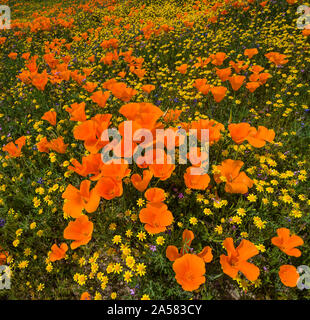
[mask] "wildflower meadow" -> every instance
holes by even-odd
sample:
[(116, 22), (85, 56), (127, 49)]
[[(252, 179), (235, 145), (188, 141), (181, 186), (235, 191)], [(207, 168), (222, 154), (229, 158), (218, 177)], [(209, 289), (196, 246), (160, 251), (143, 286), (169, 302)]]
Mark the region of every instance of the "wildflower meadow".
[(310, 186), (309, 181), (310, 159), (310, 3), (302, 0), (143, 0), (49, 0), (45, 1), (1, 0), (2, 17), (0, 30), (0, 300), (304, 300), (310, 298)]

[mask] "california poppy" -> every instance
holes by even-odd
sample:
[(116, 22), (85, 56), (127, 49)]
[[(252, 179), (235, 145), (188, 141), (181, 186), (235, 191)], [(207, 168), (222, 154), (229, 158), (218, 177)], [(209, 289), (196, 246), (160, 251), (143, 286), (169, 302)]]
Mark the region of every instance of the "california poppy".
[(97, 184), (94, 189), (97, 194), (107, 200), (110, 200), (116, 197), (120, 197), (123, 193), (123, 189), (122, 182), (115, 179), (116, 178), (108, 177), (103, 177), (98, 180)]
[(87, 292), (83, 292), (81, 295), (80, 300), (91, 300), (91, 297), (89, 293)]
[(152, 173), (153, 173), (154, 177), (156, 177), (163, 181), (168, 179), (171, 175), (175, 168), (175, 165), (170, 162), (172, 162), (170, 156), (167, 156), (165, 152), (163, 159), (154, 159), (153, 163), (149, 165), (149, 168)]
[(233, 76), (232, 76), (228, 78), (229, 81), (231, 85), (233, 90), (235, 91), (239, 90), (239, 89), (242, 85), (245, 79), (245, 76), (237, 75)]
[(233, 278), (233, 279), (237, 277), (238, 272), (241, 271), (245, 275), (247, 279), (251, 281), (255, 281), (258, 277), (260, 273), (259, 268), (253, 264), (247, 261), (249, 259), (258, 254), (259, 252), (255, 245), (251, 242), (245, 239), (243, 239), (237, 248), (234, 247), (233, 238), (226, 238), (223, 244), (228, 254), (227, 256), (223, 254), (220, 257), (220, 262), (224, 273), (228, 275)]
[(217, 52), (216, 54), (212, 54), (210, 55), (211, 63), (217, 66), (218, 66), (222, 65), (224, 61), (227, 57), (226, 53), (222, 52)]
[(272, 244), (276, 246), (282, 251), (288, 255), (291, 256), (297, 257), (301, 256), (301, 251), (295, 247), (303, 245), (304, 243), (303, 239), (296, 235), (290, 235), (290, 230), (286, 228), (278, 228), (277, 231), (278, 236), (271, 239)]
[(143, 180), (139, 174), (133, 174), (131, 177), (131, 181), (134, 187), (141, 192), (143, 192), (147, 187), (149, 183), (152, 178), (153, 174), (148, 170), (144, 170), (143, 173)]
[(146, 84), (148, 85), (143, 85), (141, 88), (143, 91), (148, 93), (148, 94), (155, 89), (155, 86), (150, 84)]
[(183, 290), (188, 291), (192, 291), (198, 289), (200, 285), (205, 282), (205, 277), (204, 275), (206, 271), (205, 267), (205, 263), (203, 259), (193, 254), (186, 254), (181, 257), (175, 260), (173, 264), (173, 269), (176, 274), (175, 277), (177, 282), (181, 285)]
[(266, 143), (267, 140), (267, 142), (271, 142), (274, 140), (275, 136), (275, 131), (272, 129), (267, 129), (267, 128), (263, 126), (259, 126), (257, 131), (254, 127), (251, 127), (250, 133), (249, 134), (246, 139), (248, 140), (249, 144), (257, 148), (259, 148), (263, 147)]
[(285, 286), (290, 287), (296, 287), (299, 278), (299, 274), (297, 271), (296, 267), (295, 267), (291, 265), (281, 265), (278, 273), (281, 281)]
[(239, 193), (243, 194), (248, 192), (248, 188), (252, 187), (254, 183), (244, 172), (239, 172), (244, 163), (242, 161), (238, 160), (227, 159), (222, 162), (220, 166), (217, 166), (217, 170), (221, 172), (218, 174), (214, 174), (214, 179), (217, 183), (226, 182), (225, 187), (225, 191), (229, 193)]
[(80, 122), (86, 121), (85, 106), (85, 102), (80, 102), (82, 103), (72, 103), (70, 107), (66, 107), (65, 111), (66, 110), (71, 115), (70, 120), (73, 121), (82, 121)]
[(50, 261), (53, 262), (57, 260), (60, 260), (64, 258), (68, 249), (68, 247), (66, 243), (62, 243), (59, 248), (55, 243), (51, 248), (51, 252), (49, 258)]
[(71, 249), (75, 249), (82, 245), (86, 244), (91, 240), (92, 236), (93, 228), (93, 224), (88, 218), (86, 215), (81, 215), (73, 221), (70, 221), (67, 227), (65, 228), (64, 233), (64, 238), (67, 239), (74, 240), (71, 244)]
[(23, 136), (14, 141), (16, 143), (10, 142), (1, 149), (9, 153), (9, 156), (5, 156), (8, 158), (12, 158), (19, 157), (21, 154), (21, 150), (24, 145), (25, 145), (26, 141), (26, 137), (24, 136)]
[(185, 74), (187, 70), (188, 65), (187, 64), (183, 64), (181, 65), (177, 67), (176, 66), (176, 70), (180, 72), (181, 74)]
[(224, 81), (228, 80), (231, 74), (231, 72), (232, 72), (230, 67), (222, 69), (220, 69), (216, 68), (216, 72), (217, 76), (222, 80), (220, 81)]
[(142, 102), (138, 103), (130, 103), (123, 105), (118, 112), (125, 116), (128, 120), (131, 120), (135, 122), (141, 126), (141, 128), (148, 129), (153, 129), (157, 121), (163, 114), (162, 110), (156, 106), (150, 103)]
[(139, 214), (139, 218), (142, 223), (145, 223), (145, 229), (151, 234), (156, 234), (165, 231), (167, 226), (171, 225), (173, 221), (173, 217), (172, 213), (168, 210), (167, 209), (167, 205), (161, 202), (152, 202), (147, 204), (146, 208), (141, 209), (141, 210)]
[(250, 124), (248, 123), (242, 122), (244, 123), (237, 123), (239, 124), (232, 123), (228, 125), (228, 129), (230, 133), (232, 139), (235, 143), (240, 144), (245, 141), (248, 136), (250, 132), (251, 128)]
[(278, 53), (279, 52), (271, 52), (266, 54), (265, 53), (265, 57), (267, 57), (269, 61), (273, 63), (277, 66), (285, 64), (288, 62), (287, 57), (286, 55)]
[(192, 175), (191, 170), (199, 170), (199, 168), (202, 174), (204, 172), (203, 168), (188, 167), (186, 170), (186, 172), (184, 175), (184, 179), (186, 187), (190, 189), (204, 190), (208, 187), (210, 180), (210, 178), (208, 174), (207, 173), (198, 175), (199, 174), (193, 174)]
[(44, 115), (40, 118), (43, 120), (44, 120), (48, 121), (51, 125), (55, 126), (56, 124), (56, 119), (57, 113), (55, 111), (51, 110), (49, 111), (44, 113)]
[(252, 48), (254, 49), (246, 49), (244, 50), (244, 54), (246, 57), (247, 55), (250, 60), (254, 55), (258, 54), (258, 52), (257, 48)]
[(110, 96), (110, 93), (107, 91), (103, 92), (100, 90), (92, 94), (91, 98), (93, 102), (97, 103), (101, 108), (105, 107), (107, 101)]
[(246, 88), (252, 93), (260, 86), (260, 83), (255, 81), (251, 81), (253, 82), (249, 82), (246, 84)]
[(96, 211), (100, 202), (100, 198), (97, 193), (93, 190), (89, 190), (91, 182), (88, 180), (83, 180), (80, 185), (80, 189), (79, 190), (70, 184), (68, 185), (66, 189), (62, 195), (62, 198), (66, 199), (63, 208), (64, 212), (70, 215), (71, 217), (76, 218), (82, 214), (82, 210), (85, 209), (89, 213)]
[(68, 144), (65, 144), (62, 136), (59, 137), (55, 139), (52, 139), (48, 144), (48, 148), (59, 153), (64, 154), (66, 151)]
[(172, 110), (174, 109), (169, 109), (163, 116), (164, 121), (166, 122), (177, 121), (179, 118), (182, 112), (182, 110), (176, 110), (178, 109)]
[(218, 87), (213, 87), (211, 88), (211, 92), (216, 102), (218, 102), (218, 103), (223, 100), (226, 94), (227, 90), (227, 88), (223, 86), (216, 86)]
[(164, 201), (166, 197), (165, 192), (166, 191), (160, 188), (156, 188), (156, 187), (154, 188), (150, 188), (146, 191), (144, 195), (147, 200), (152, 203), (157, 203), (162, 202)]
[(97, 85), (97, 83), (91, 82), (87, 82), (85, 83), (87, 84), (83, 85), (83, 88), (87, 91), (91, 93), (96, 89)]

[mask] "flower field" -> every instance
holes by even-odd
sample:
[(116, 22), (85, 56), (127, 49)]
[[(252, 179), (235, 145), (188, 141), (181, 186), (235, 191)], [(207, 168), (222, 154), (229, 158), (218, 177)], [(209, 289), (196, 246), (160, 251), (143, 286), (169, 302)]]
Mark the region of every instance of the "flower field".
[[(13, 0), (0, 3), (11, 8), (11, 27), (0, 30), (0, 265), (4, 266), (11, 287), (0, 290), (0, 299), (54, 300), (63, 299), (177, 300), (310, 299), (309, 273), (304, 270), (310, 266), (310, 187), (309, 180), (310, 158), (310, 27), (298, 28), (297, 23), (303, 13), (296, 8), (310, 3), (293, 0), (187, 0), (100, 0), (34, 1)], [(117, 157), (121, 162), (103, 162), (102, 151), (110, 142), (103, 139), (103, 132), (113, 128), (119, 132)], [(142, 128), (152, 133), (163, 128), (167, 134), (162, 144), (162, 163), (154, 155), (155, 138), (146, 146), (145, 139), (135, 137)], [(180, 162), (182, 141), (193, 134), (195, 128), (198, 142), (185, 153), (185, 163)], [(203, 147), (202, 129), (208, 130), (209, 142), (208, 154)], [(131, 151), (125, 145), (128, 133), (125, 129), (130, 121)], [(133, 161), (128, 161), (140, 147), (145, 150)], [(176, 137), (176, 148), (168, 143), (169, 137)], [(171, 151), (175, 151), (175, 163), (171, 163)], [(208, 161), (208, 170), (202, 167), (203, 159)]]

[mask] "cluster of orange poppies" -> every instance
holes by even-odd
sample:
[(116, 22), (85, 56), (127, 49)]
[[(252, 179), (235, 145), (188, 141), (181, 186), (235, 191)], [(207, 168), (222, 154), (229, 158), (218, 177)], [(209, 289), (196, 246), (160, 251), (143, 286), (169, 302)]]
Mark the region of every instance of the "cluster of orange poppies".
[(191, 244), (194, 238), (194, 234), (192, 231), (185, 229), (182, 235), (182, 247), (179, 253), (178, 247), (172, 246), (168, 246), (166, 250), (166, 255), (169, 260), (174, 262), (173, 265), (173, 269), (176, 274), (175, 278), (178, 283), (182, 286), (183, 290), (192, 291), (198, 289), (200, 285), (205, 282), (205, 277), (204, 275), (206, 271), (205, 267), (205, 263), (211, 262), (213, 258), (212, 249), (208, 246), (204, 247), (200, 253), (196, 254), (189, 253)]
[[(200, 285), (205, 282), (205, 263), (211, 262), (213, 258), (212, 249), (208, 246), (204, 247), (200, 253), (196, 254), (188, 253), (192, 251), (190, 247), (194, 236), (193, 232), (186, 229), (183, 233), (182, 240), (182, 247), (180, 251), (174, 246), (168, 246), (166, 250), (166, 256), (170, 261), (174, 261), (173, 265), (173, 269), (176, 274), (175, 277), (176, 281), (182, 286), (183, 290), (190, 291), (198, 289)], [(260, 253), (257, 248), (250, 240), (243, 239), (236, 249), (232, 238), (225, 238), (223, 245), (227, 252), (227, 255), (222, 254), (220, 257), (220, 263), (224, 273), (235, 279), (240, 271), (249, 280), (253, 282), (259, 277), (260, 272), (259, 268), (248, 260)], [(278, 237), (272, 237), (271, 242), (288, 255), (298, 257), (302, 254), (296, 247), (302, 245), (303, 241), (299, 236), (295, 235), (290, 236), (290, 230), (283, 228), (277, 230)], [(296, 287), (299, 275), (295, 267), (291, 265), (282, 265), (279, 272), (279, 276), (283, 284), (290, 287)]]
[(165, 190), (158, 188), (149, 188), (145, 193), (145, 197), (148, 202), (145, 208), (142, 209), (139, 214), (139, 218), (142, 223), (145, 223), (145, 230), (151, 234), (155, 234), (166, 231), (167, 226), (171, 225), (173, 221), (173, 217), (172, 213), (168, 210), (167, 205), (162, 202), (165, 200)]

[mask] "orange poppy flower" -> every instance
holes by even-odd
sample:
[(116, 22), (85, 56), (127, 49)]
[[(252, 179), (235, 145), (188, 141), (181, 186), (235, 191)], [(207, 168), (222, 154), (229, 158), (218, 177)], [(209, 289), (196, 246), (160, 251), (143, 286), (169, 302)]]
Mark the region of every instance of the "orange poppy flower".
[(200, 169), (202, 173), (204, 169), (202, 168), (196, 168), (192, 166), (193, 167), (189, 167), (186, 169), (186, 173), (184, 175), (184, 181), (187, 188), (192, 189), (201, 190), (205, 190), (208, 186), (210, 182), (210, 178), (208, 174), (206, 173), (201, 175), (195, 174), (197, 175), (191, 174), (191, 170), (198, 170)]
[(1, 246), (0, 248), (0, 265), (5, 265), (7, 262), (8, 255), (9, 255), (7, 251), (1, 251), (3, 250)]
[(182, 110), (176, 110), (178, 109), (172, 110), (174, 109), (169, 109), (164, 115), (163, 117), (164, 121), (168, 123), (173, 121), (177, 121), (179, 118), (182, 112)]
[(135, 89), (129, 88), (127, 87), (125, 83), (119, 82), (120, 83), (116, 82), (117, 83), (112, 84), (109, 88), (114, 96), (119, 99), (125, 102), (129, 102), (132, 98), (134, 96), (138, 93), (137, 92)]
[(222, 52), (217, 52), (219, 53), (213, 54), (210, 55), (211, 63), (214, 65), (218, 66), (222, 65), (224, 61), (227, 57), (226, 53)]
[(255, 74), (259, 74), (260, 72), (264, 70), (264, 68), (258, 65), (255, 65), (251, 67), (250, 70), (251, 71)]
[(246, 49), (244, 50), (244, 54), (246, 57), (247, 55), (250, 60), (254, 55), (258, 54), (258, 52), (257, 48), (252, 48), (254, 49)]
[(41, 118), (42, 120), (46, 120), (47, 121), (53, 126), (57, 125), (56, 124), (56, 119), (57, 113), (54, 111), (50, 110), (50, 111), (44, 113), (44, 114)]
[(26, 137), (24, 136), (23, 136), (14, 141), (16, 143), (10, 142), (1, 149), (9, 153), (9, 156), (6, 156), (6, 158), (12, 158), (19, 157), (21, 154), (21, 150), (24, 145), (25, 145), (26, 141)]
[(205, 267), (205, 263), (203, 259), (195, 255), (191, 254), (185, 254), (185, 255), (175, 260), (173, 264), (173, 269), (176, 274), (175, 277), (176, 281), (181, 285), (183, 290), (188, 291), (192, 291), (198, 289), (201, 284), (205, 283), (205, 277), (204, 275), (206, 271)]
[(101, 155), (102, 154), (99, 153), (95, 154), (89, 154), (88, 156), (84, 156), (82, 159), (82, 164), (79, 163), (76, 159), (72, 159), (71, 164), (72, 162), (72, 166), (69, 166), (68, 169), (71, 170), (84, 177), (88, 176), (86, 175), (94, 174), (94, 176), (90, 177), (90, 180), (96, 180), (96, 176), (100, 174), (100, 167), (101, 167), (103, 163), (102, 162)]
[(209, 64), (209, 63), (211, 60), (212, 59), (208, 58), (203, 59), (200, 57), (197, 58), (198, 62), (199, 63), (195, 63), (194, 66), (194, 67), (198, 68), (200, 67), (204, 67)]
[(235, 91), (239, 90), (243, 83), (245, 79), (245, 76), (237, 75), (229, 77), (229, 81), (231, 85), (233, 90)]
[(139, 79), (143, 78), (145, 76), (146, 72), (146, 70), (144, 69), (136, 68), (132, 70), (133, 73), (139, 77)]
[(150, 188), (146, 191), (144, 195), (147, 200), (151, 203), (156, 203), (165, 201), (166, 196), (165, 195), (165, 190), (161, 189), (162, 188), (158, 188), (154, 187), (156, 188)]
[(224, 125), (220, 123), (215, 121), (216, 120), (199, 119), (199, 120), (191, 122), (191, 129), (196, 129), (197, 131), (197, 137), (201, 142), (201, 130), (204, 129), (208, 129), (209, 131), (209, 141), (210, 145), (212, 145), (219, 140), (221, 136), (221, 131), (225, 130)]
[(236, 123), (232, 123), (228, 125), (228, 129), (230, 133), (232, 139), (235, 143), (240, 144), (245, 141), (249, 134), (251, 129), (251, 127), (249, 123), (242, 123), (234, 124)]
[(303, 239), (296, 235), (290, 235), (290, 230), (286, 228), (278, 228), (277, 231), (278, 236), (271, 239), (272, 244), (276, 246), (282, 251), (288, 255), (291, 256), (297, 257), (301, 256), (301, 251), (295, 247), (303, 245), (304, 243)]
[(86, 215), (81, 215), (73, 221), (69, 222), (68, 226), (65, 228), (64, 233), (64, 238), (66, 239), (73, 240), (75, 241), (71, 243), (71, 249), (73, 250), (79, 247), (79, 246), (87, 244), (91, 239), (92, 237), (93, 228), (93, 224), (88, 218)]
[(63, 259), (65, 256), (68, 249), (68, 247), (66, 243), (62, 243), (59, 248), (55, 243), (51, 248), (52, 251), (49, 256), (49, 260), (52, 262)]
[(111, 162), (102, 164), (101, 168), (100, 168), (102, 176), (109, 177), (111, 177), (117, 180), (117, 181), (121, 181), (124, 177), (129, 175), (131, 171), (128, 167), (128, 163), (125, 162), (120, 164), (116, 163), (112, 163), (114, 162), (112, 160)]
[(180, 254), (178, 248), (174, 246), (170, 245), (169, 245), (166, 250), (166, 256), (170, 261), (174, 261), (182, 256), (181, 252)]
[(148, 170), (144, 170), (143, 173), (143, 180), (139, 174), (133, 174), (131, 177), (131, 181), (133, 185), (138, 191), (143, 192), (147, 187), (152, 178), (153, 174)]
[(82, 69), (84, 74), (87, 76), (88, 76), (92, 73), (93, 69), (94, 68), (84, 68)]
[(281, 281), (285, 286), (290, 287), (296, 287), (299, 278), (299, 274), (297, 271), (296, 267), (295, 267), (291, 265), (281, 265), (278, 273)]
[(225, 187), (225, 191), (229, 193), (239, 193), (243, 194), (248, 192), (248, 188), (252, 187), (254, 183), (244, 172), (239, 172), (244, 163), (242, 161), (238, 160), (227, 159), (222, 162), (220, 166), (217, 166), (217, 169), (221, 172), (218, 174), (214, 174), (214, 179), (216, 183), (220, 183), (224, 181), (226, 182)]
[(63, 137), (58, 137), (57, 139), (53, 139), (48, 143), (48, 147), (49, 149), (57, 152), (63, 154), (65, 153), (68, 145), (64, 143)]
[(259, 252), (255, 245), (251, 242), (247, 240), (243, 239), (237, 248), (234, 247), (233, 238), (226, 238), (223, 243), (224, 246), (227, 251), (228, 255), (224, 255), (224, 254), (220, 256), (220, 261), (222, 268), (223, 272), (233, 278), (236, 278), (239, 271), (243, 273), (247, 279), (251, 281), (255, 281), (258, 277), (260, 273), (259, 268), (253, 264), (246, 261), (259, 253)]
[(275, 133), (273, 129), (267, 129), (267, 128), (263, 126), (259, 126), (257, 131), (255, 127), (251, 127), (251, 130), (247, 138), (247, 141), (254, 147), (259, 148), (263, 147), (266, 143), (266, 141), (271, 142), (273, 141), (275, 137)]
[(110, 93), (107, 91), (103, 92), (100, 90), (92, 94), (91, 98), (93, 102), (97, 103), (101, 108), (105, 107), (107, 101), (110, 96)]
[(310, 34), (310, 25), (307, 26), (309, 27), (302, 30), (302, 35), (306, 37), (308, 37)]
[(231, 72), (232, 72), (230, 67), (222, 69), (220, 69), (216, 68), (216, 73), (218, 77), (219, 77), (221, 81), (225, 81), (228, 80), (231, 74)]
[(46, 71), (47, 70), (43, 70), (45, 71), (40, 74), (41, 73), (36, 73), (31, 76), (32, 82), (32, 83), (38, 90), (43, 91), (44, 91), (46, 85), (48, 81), (48, 77)]
[(124, 105), (120, 108), (119, 112), (129, 120), (131, 120), (135, 122), (143, 128), (146, 129), (150, 129), (150, 130), (154, 128), (157, 121), (163, 114), (163, 113), (160, 108), (150, 103), (142, 102), (140, 103), (129, 103)]
[(226, 94), (227, 90), (227, 88), (223, 86), (219, 86), (211, 88), (211, 92), (216, 102), (218, 102), (218, 103), (223, 100)]
[(97, 184), (94, 189), (97, 194), (101, 197), (107, 200), (110, 200), (116, 197), (120, 197), (123, 193), (123, 189), (122, 182), (115, 179), (111, 177), (103, 177), (98, 180)]
[(173, 217), (172, 213), (168, 210), (167, 211), (167, 207), (168, 206), (163, 203), (159, 202), (151, 202), (146, 205), (146, 208), (141, 209), (139, 214), (139, 218), (142, 223), (145, 223), (145, 230), (151, 234), (156, 234), (165, 231), (167, 226), (171, 225), (173, 221)]
[(266, 83), (268, 79), (272, 77), (271, 74), (267, 73), (260, 73), (259, 76), (259, 82), (260, 84), (264, 84)]
[(96, 89), (97, 85), (97, 83), (91, 82), (87, 82), (85, 83), (87, 84), (83, 85), (83, 88), (87, 91), (91, 93)]
[(92, 153), (96, 153), (109, 142), (102, 141), (101, 138), (102, 132), (109, 127), (112, 114), (98, 114), (89, 120), (87, 120), (82, 123), (74, 128), (73, 132), (75, 139), (84, 141), (84, 145), (87, 150)]
[(15, 60), (16, 60), (17, 56), (17, 53), (13, 52), (11, 52), (8, 56), (10, 59)]
[(207, 83), (207, 79), (203, 78), (201, 79), (195, 79), (193, 86), (197, 88), (199, 91), (199, 88), (206, 85)]
[(85, 107), (85, 103), (83, 102), (79, 103), (72, 103), (70, 107), (66, 107), (65, 111), (66, 110), (71, 115), (70, 120), (73, 121), (82, 121), (80, 122), (86, 121)]
[(122, 78), (125, 78), (126, 74), (126, 72), (122, 71), (117, 74)]
[(154, 177), (156, 177), (163, 181), (168, 179), (171, 175), (175, 168), (175, 165), (170, 163), (172, 162), (168, 160), (172, 158), (166, 155), (166, 152), (163, 159), (158, 159), (157, 164), (155, 156), (154, 157), (153, 163), (149, 165), (149, 168), (152, 173), (153, 173)]
[(63, 208), (64, 212), (70, 215), (71, 217), (76, 218), (82, 214), (82, 210), (85, 209), (89, 213), (96, 211), (99, 205), (100, 199), (99, 195), (93, 190), (89, 190), (91, 182), (89, 180), (85, 180), (81, 182), (79, 190), (70, 184), (68, 185), (66, 189), (62, 195), (62, 198), (66, 199)]
[(149, 93), (155, 89), (155, 86), (150, 84), (146, 84), (148, 85), (143, 85), (141, 88), (141, 89), (149, 94)]
[(80, 300), (91, 300), (91, 297), (89, 293), (87, 292), (83, 292), (81, 295)]
[(30, 56), (30, 52), (26, 52), (28, 53), (23, 53), (22, 56), (23, 59), (28, 60)]
[(288, 62), (287, 57), (286, 55), (278, 53), (279, 52), (271, 52), (266, 54), (265, 53), (265, 57), (267, 57), (269, 61), (273, 63), (277, 66), (285, 64)]
[(206, 246), (206, 248), (205, 246), (201, 252), (197, 254), (197, 256), (203, 259), (205, 263), (207, 263), (211, 262), (213, 258), (212, 250), (213, 249), (208, 246)]
[(188, 65), (187, 64), (183, 64), (181, 65), (177, 67), (176, 66), (176, 70), (180, 72), (181, 74), (185, 74), (187, 70)]
[(260, 83), (255, 81), (251, 81), (253, 82), (249, 82), (246, 84), (246, 88), (252, 93), (260, 86)]
[(43, 152), (48, 153), (50, 151), (49, 144), (49, 143), (46, 137), (43, 137), (36, 145), (37, 148), (39, 152)]

